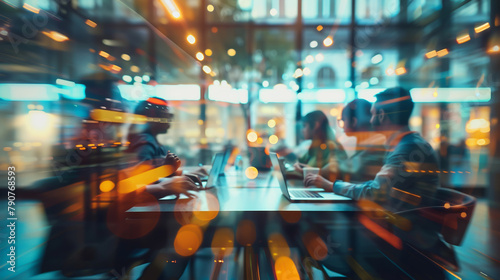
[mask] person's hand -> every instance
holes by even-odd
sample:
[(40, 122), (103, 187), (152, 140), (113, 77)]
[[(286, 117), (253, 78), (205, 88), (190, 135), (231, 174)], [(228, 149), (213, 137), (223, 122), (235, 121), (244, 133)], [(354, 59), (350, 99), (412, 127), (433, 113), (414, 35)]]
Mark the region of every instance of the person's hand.
[(196, 185), (201, 186), (202, 186), (202, 183), (198, 175), (190, 173), (185, 174), (183, 175), (188, 178), (196, 184)]
[(195, 197), (193, 194), (188, 192), (190, 190), (195, 191), (199, 188), (193, 180), (186, 176), (174, 176), (176, 177), (166, 178), (162, 179), (159, 183), (155, 184), (148, 185), (145, 190), (153, 195), (158, 198), (173, 194), (179, 197), (180, 194), (183, 194), (189, 197)]
[(169, 165), (174, 167), (174, 170), (176, 170), (181, 166), (181, 162), (179, 158), (174, 153), (170, 153), (170, 150), (165, 157), (164, 165)]
[(315, 187), (322, 188), (326, 191), (331, 192), (333, 192), (333, 182), (330, 181), (319, 175), (309, 173), (304, 179), (304, 185), (307, 187)]
[(306, 164), (303, 164), (298, 162), (293, 165), (295, 171), (301, 174), (303, 174), (303, 168), (310, 167)]

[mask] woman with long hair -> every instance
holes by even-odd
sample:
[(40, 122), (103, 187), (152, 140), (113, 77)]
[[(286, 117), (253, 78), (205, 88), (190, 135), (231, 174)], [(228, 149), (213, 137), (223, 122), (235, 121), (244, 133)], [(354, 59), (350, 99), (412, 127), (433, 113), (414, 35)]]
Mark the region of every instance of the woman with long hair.
[(338, 174), (338, 170), (339, 162), (345, 160), (347, 156), (341, 144), (336, 139), (335, 134), (330, 125), (326, 115), (321, 111), (317, 110), (309, 113), (303, 117), (303, 127), (302, 131), (303, 135), (306, 140), (312, 140), (311, 144), (307, 152), (298, 158), (298, 163), (294, 165), (296, 171), (302, 173), (302, 169), (307, 166), (320, 168), (320, 174), (324, 177), (329, 178), (333, 174)]

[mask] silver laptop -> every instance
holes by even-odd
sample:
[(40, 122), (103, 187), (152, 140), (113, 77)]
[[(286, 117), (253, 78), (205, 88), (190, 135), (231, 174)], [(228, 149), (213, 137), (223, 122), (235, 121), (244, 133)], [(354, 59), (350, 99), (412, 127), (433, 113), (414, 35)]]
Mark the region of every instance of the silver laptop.
[(304, 202), (342, 201), (349, 201), (353, 199), (343, 196), (337, 195), (331, 192), (327, 192), (320, 188), (305, 188), (305, 186), (302, 188), (293, 188), (289, 189), (286, 182), (285, 176), (286, 172), (285, 168), (278, 158), (276, 153), (270, 153), (270, 157), (271, 159), (273, 176), (278, 180), (282, 194), (289, 200), (293, 202), (306, 201)]

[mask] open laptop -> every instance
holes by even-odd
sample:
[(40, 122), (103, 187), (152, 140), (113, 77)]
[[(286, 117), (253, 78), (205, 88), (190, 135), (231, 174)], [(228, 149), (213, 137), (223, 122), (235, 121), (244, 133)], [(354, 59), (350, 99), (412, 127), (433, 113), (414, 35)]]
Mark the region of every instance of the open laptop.
[(334, 194), (334, 193), (324, 191), (323, 189), (317, 188), (295, 188), (289, 189), (286, 182), (285, 176), (286, 172), (285, 168), (281, 162), (280, 162), (276, 153), (270, 153), (270, 156), (273, 169), (273, 175), (278, 181), (283, 195), (289, 200), (293, 202), (297, 202), (301, 201), (308, 202), (320, 202), (343, 201), (349, 201), (353, 199), (346, 197)]
[(218, 174), (224, 176), (225, 174), (225, 168), (233, 151), (234, 147), (232, 146), (228, 146), (224, 149), (223, 153), (220, 153), (222, 159), (220, 163), (219, 162), (219, 167)]
[[(223, 159), (223, 154), (221, 153), (217, 153), (214, 157), (212, 161), (212, 167), (209, 174), (208, 179), (207, 181), (202, 181), (202, 187), (199, 189), (201, 190), (210, 188), (215, 187), (218, 181), (219, 173), (219, 169), (221, 168), (221, 164)], [(164, 197), (160, 198), (160, 200), (172, 200), (177, 198), (177, 196), (172, 194), (173, 195), (168, 195)], [(183, 194), (181, 194), (180, 196), (179, 194), (179, 199), (188, 199), (189, 197)], [(196, 191), (187, 191), (194, 195), (196, 195)]]
[(221, 153), (217, 153), (214, 157), (212, 161), (212, 166), (206, 182), (202, 182), (202, 187), (204, 188), (208, 188), (215, 187), (218, 180), (219, 174), (220, 174), (221, 164), (223, 160), (223, 154)]

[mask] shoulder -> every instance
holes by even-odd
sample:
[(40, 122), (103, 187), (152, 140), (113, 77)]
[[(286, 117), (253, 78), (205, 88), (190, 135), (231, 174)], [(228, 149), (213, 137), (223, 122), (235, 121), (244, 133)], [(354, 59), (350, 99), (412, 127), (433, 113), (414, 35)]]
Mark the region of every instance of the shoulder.
[(155, 138), (152, 135), (144, 133), (140, 133), (142, 134), (135, 134), (130, 136), (129, 139), (130, 143), (130, 147), (132, 150), (137, 149), (145, 145), (150, 145), (154, 147), (156, 146), (156, 142)]

